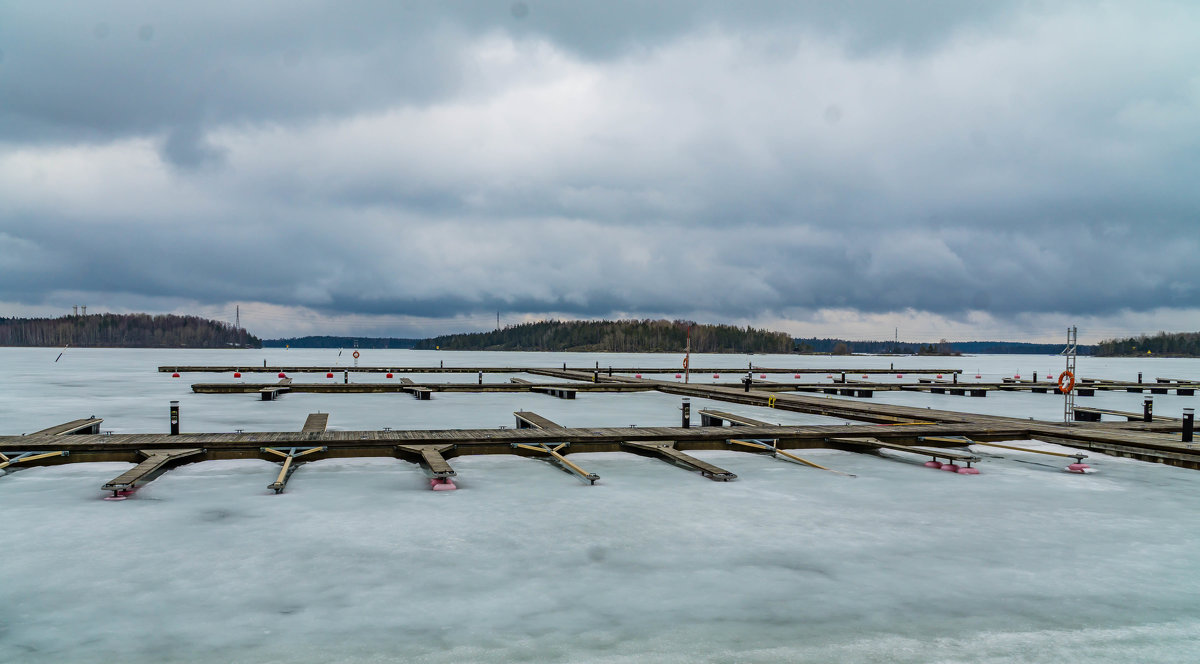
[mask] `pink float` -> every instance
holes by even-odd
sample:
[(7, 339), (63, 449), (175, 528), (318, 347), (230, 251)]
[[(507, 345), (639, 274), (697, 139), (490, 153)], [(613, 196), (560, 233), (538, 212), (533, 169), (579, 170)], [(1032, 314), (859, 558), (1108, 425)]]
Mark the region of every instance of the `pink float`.
[(172, 376), (174, 378), (179, 378), (180, 376), (180, 374), (176, 372), (177, 373), (173, 373)]
[(277, 374), (279, 378), (286, 378), (286, 374), (283, 372), (281, 372)]
[(975, 468), (971, 467), (967, 467), (958, 469), (958, 474), (971, 475), (979, 475), (979, 470)]
[(641, 379), (642, 378), (642, 374), (635, 374), (635, 378)]
[(133, 494), (133, 490), (122, 490), (114, 493), (114, 495), (104, 497), (104, 500), (109, 501), (122, 501), (126, 499)]
[(766, 374), (760, 374), (760, 379), (766, 379)]
[(329, 372), (326, 373), (326, 378), (332, 378), (334, 377), (333, 373)]
[(937, 374), (936, 377), (937, 378), (941, 379), (943, 377), (942, 374)]
[(431, 478), (430, 482), (432, 490), (437, 491), (444, 491), (455, 490), (458, 488), (450, 478)]
[(936, 460), (932, 460), (924, 463), (925, 467), (937, 469), (942, 469), (942, 464)]
[(1014, 378), (1019, 380), (1021, 377), (1019, 373), (1017, 374), (1015, 374)]
[(801, 378), (801, 374), (795, 374), (794, 377), (795, 379), (799, 379)]
[(680, 378), (683, 376), (680, 374), (675, 374), (675, 378)]
[(234, 378), (241, 378), (241, 373), (239, 372), (235, 372), (233, 375)]
[(1090, 467), (1088, 464), (1082, 463), (1072, 463), (1065, 468), (1069, 472), (1084, 474)]
[(941, 470), (951, 472), (958, 473), (962, 468), (952, 463), (948, 463), (941, 466)]
[(896, 378), (903, 378), (903, 374), (896, 374)]
[(713, 378), (720, 378), (720, 376), (719, 374), (715, 374), (714, 373)]
[(981, 375), (980, 374), (976, 374), (975, 377), (976, 379), (980, 379), (981, 377)]
[(385, 377), (389, 379), (393, 378), (393, 374), (391, 373), (387, 373)]

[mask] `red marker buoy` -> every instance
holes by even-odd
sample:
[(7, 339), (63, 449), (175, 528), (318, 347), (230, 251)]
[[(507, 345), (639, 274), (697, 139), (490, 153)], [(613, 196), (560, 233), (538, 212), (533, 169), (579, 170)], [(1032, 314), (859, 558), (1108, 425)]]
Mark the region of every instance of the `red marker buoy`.
[(640, 374), (635, 374), (635, 378), (641, 379), (642, 378), (642, 374), (638, 373)]
[(870, 377), (866, 374), (863, 374), (862, 378), (865, 379), (869, 378)]
[(241, 377), (241, 373), (239, 372), (234, 372), (233, 377), (235, 378), (239, 378)]
[(981, 375), (980, 374), (976, 374), (975, 377), (976, 379), (980, 379), (981, 377)]
[(937, 373), (936, 378), (941, 379), (943, 377), (942, 374), (938, 374)]
[(330, 372), (327, 372), (326, 377), (329, 378), (333, 378), (334, 376), (334, 374)]
[(393, 374), (391, 373), (387, 373), (385, 377), (389, 379), (393, 378)]
[(1019, 373), (1017, 374), (1015, 374), (1014, 378), (1019, 380), (1021, 377)]
[(760, 374), (760, 379), (766, 379), (766, 374)]
[(180, 374), (176, 372), (177, 373), (173, 373), (172, 376), (174, 378), (179, 378), (180, 376)]
[(279, 378), (286, 378), (286, 374), (283, 372), (279, 372), (278, 375)]
[(801, 378), (801, 374), (795, 374), (794, 377), (794, 379), (799, 379)]
[(713, 378), (720, 378), (720, 376), (719, 374), (715, 374), (714, 373)]
[(899, 378), (903, 378), (903, 374), (897, 374), (896, 377)]
[(680, 374), (675, 374), (675, 378), (679, 379), (680, 378), (683, 376)]

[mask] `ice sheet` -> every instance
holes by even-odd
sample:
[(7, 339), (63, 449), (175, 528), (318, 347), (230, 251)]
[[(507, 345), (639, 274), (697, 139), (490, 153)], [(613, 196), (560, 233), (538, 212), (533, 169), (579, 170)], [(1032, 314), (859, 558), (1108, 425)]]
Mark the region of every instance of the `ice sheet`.
[[(321, 460), (301, 466), (280, 496), (266, 490), (279, 465), (257, 460), (203, 462), (173, 469), (124, 502), (103, 502), (98, 488), (130, 464), (96, 463), (25, 469), (0, 478), (0, 662), (215, 662), (562, 661), (1181, 662), (1200, 657), (1200, 474), (1188, 470), (1108, 457), (1093, 458), (1099, 473), (1068, 475), (1057, 458), (980, 448), (982, 475), (970, 477), (930, 470), (901, 452), (877, 457), (830, 450), (804, 451), (808, 459), (859, 476), (848, 478), (753, 454), (702, 451), (693, 454), (739, 474), (737, 482), (717, 483), (657, 460), (621, 453), (571, 455), (573, 460), (603, 479), (591, 487), (539, 460), (500, 455), (455, 458), (459, 492), (431, 492), (418, 466), (394, 459)], [(28, 431), (79, 416), (64, 401), (107, 419), (103, 427), (129, 431), (165, 429), (167, 399), (184, 399), (184, 430), (299, 428), (305, 412), (330, 411), (334, 427), (511, 425), (511, 410), (528, 408), (569, 425), (674, 423), (678, 398), (653, 394), (587, 395), (573, 402), (528, 395), (437, 395), (429, 403), (386, 395), (287, 395), (275, 403), (229, 395), (197, 397), (153, 367), (176, 355), (113, 350), (74, 360), (74, 375), (51, 374), (4, 348), (10, 372), (25, 371), (18, 381), (3, 381), (4, 433)], [(742, 411), (775, 422), (808, 416), (753, 408)], [(964, 404), (981, 400), (925, 394), (926, 403)], [(1019, 395), (1017, 406), (1055, 400), (1047, 395)], [(1188, 365), (1171, 374), (1200, 375)]]

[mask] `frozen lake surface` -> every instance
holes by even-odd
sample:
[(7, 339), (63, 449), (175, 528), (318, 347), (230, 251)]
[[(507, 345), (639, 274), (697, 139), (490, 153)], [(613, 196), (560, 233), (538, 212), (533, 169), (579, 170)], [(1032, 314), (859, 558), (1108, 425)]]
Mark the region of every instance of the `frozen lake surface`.
[[(818, 463), (858, 475), (852, 479), (759, 456), (729, 452), (693, 453), (737, 473), (738, 481), (719, 484), (655, 460), (622, 453), (572, 455), (603, 480), (590, 487), (540, 461), (503, 455), (454, 458), (461, 491), (431, 492), (419, 467), (396, 459), (321, 460), (302, 466), (280, 496), (266, 490), (279, 465), (257, 460), (201, 462), (174, 469), (123, 502), (104, 502), (99, 487), (131, 464), (96, 463), (27, 469), (0, 477), (0, 662), (344, 662), (583, 661), (610, 662), (1180, 662), (1200, 659), (1200, 473), (1111, 457), (1094, 457), (1095, 475), (1070, 475), (1052, 458), (979, 448), (981, 476), (934, 472), (899, 454), (881, 458), (829, 450), (804, 452)], [(248, 395), (192, 395), (188, 385), (231, 376), (158, 374), (158, 364), (332, 363), (336, 351), (187, 351), (71, 350), (55, 365), (56, 349), (1, 349), (0, 434), (27, 432), (93, 413), (116, 432), (165, 431), (168, 400), (181, 400), (183, 431), (297, 430), (308, 412), (329, 411), (331, 429), (511, 427), (513, 410), (530, 409), (569, 426), (675, 424), (679, 399), (659, 393), (584, 395), (574, 402), (519, 394), (439, 394), (426, 403), (404, 395), (290, 394), (273, 403)], [(766, 366), (958, 366), (985, 379), (1062, 369), (1055, 357), (845, 358), (696, 356), (692, 363), (744, 369), (748, 360)], [(616, 365), (673, 366), (680, 355), (495, 354), (370, 351), (362, 364)], [(977, 398), (880, 392), (878, 401), (1048, 419), (1061, 418), (1061, 397), (1016, 393)], [(1081, 375), (1112, 378), (1200, 377), (1200, 362), (1188, 360), (1081, 360)], [(700, 404), (784, 423), (843, 421), (700, 400)], [(1138, 411), (1142, 395), (1100, 393), (1082, 403)], [(1156, 411), (1175, 415), (1195, 397), (1156, 396)]]

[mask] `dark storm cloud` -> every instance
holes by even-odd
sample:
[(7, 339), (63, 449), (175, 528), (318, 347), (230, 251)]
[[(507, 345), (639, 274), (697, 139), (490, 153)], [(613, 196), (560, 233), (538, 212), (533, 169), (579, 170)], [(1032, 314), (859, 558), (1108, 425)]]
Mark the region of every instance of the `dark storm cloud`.
[(239, 300), (349, 314), (442, 318), (491, 311), (594, 317), (645, 312), (755, 319), (846, 309), (867, 315), (916, 311), (958, 320), (974, 309), (1012, 321), (1031, 314), (1114, 315), (1130, 311), (1200, 309), (1195, 173), (1200, 172), (1199, 11), (1185, 4), (885, 2), (805, 3), (632, 2), (550, 3), (517, 3), (104, 3), (72, 9), (30, 3), (0, 8), (0, 301), (42, 304), (84, 291), (113, 304), (145, 297), (213, 305)]

